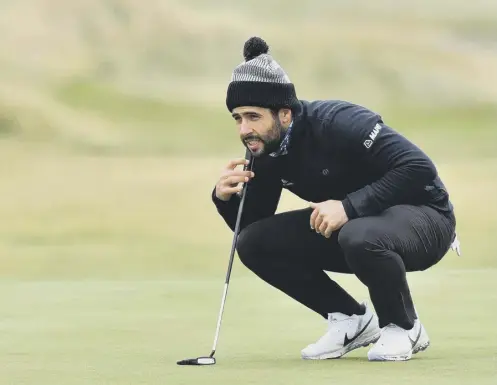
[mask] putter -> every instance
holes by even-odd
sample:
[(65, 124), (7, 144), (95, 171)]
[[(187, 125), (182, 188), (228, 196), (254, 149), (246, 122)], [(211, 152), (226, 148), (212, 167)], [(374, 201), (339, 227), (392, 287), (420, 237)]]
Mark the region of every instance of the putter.
[[(233, 240), (230, 254), (229, 263), (224, 286), (224, 289), (221, 302), (221, 306), (217, 322), (217, 326), (212, 351), (209, 356), (203, 356), (195, 358), (185, 359), (177, 362), (178, 365), (213, 365), (217, 362), (214, 356), (216, 351), (220, 328), (226, 300), (229, 284), (237, 241), (240, 228), (240, 225), (248, 182), (244, 184), (241, 194), (241, 198), (238, 211), (235, 227)], [(246, 157), (249, 161), (249, 166), (245, 165), (244, 170), (252, 170), (254, 159), (251, 155), (249, 150), (247, 150)]]

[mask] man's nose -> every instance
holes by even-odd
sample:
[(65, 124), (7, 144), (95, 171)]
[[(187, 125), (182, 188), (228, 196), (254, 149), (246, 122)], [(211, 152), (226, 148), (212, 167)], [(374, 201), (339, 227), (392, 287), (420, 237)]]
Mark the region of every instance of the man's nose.
[(249, 125), (243, 122), (242, 122), (240, 126), (240, 134), (241, 136), (245, 136), (251, 134), (252, 132), (252, 131), (249, 127)]

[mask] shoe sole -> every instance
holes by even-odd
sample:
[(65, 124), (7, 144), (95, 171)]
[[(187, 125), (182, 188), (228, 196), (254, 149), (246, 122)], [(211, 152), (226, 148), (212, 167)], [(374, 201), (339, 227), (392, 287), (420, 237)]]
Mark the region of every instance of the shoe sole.
[(411, 359), (413, 354), (417, 354), (418, 353), (426, 350), (430, 345), (430, 340), (423, 326), (422, 332), (422, 336), (418, 342), (411, 351), (406, 354), (392, 356), (368, 354), (369, 361), (407, 361)]
[(345, 347), (335, 351), (318, 355), (316, 356), (312, 356), (302, 355), (302, 359), (309, 360), (320, 360), (333, 359), (337, 359), (341, 357), (350, 352), (359, 348), (366, 347), (377, 342), (379, 339), (381, 334), (382, 333), (378, 332), (371, 336), (364, 339), (354, 341)]
[(418, 352), (424, 351), (430, 346), (430, 342), (428, 339), (427, 341), (423, 343), (416, 346), (412, 353), (415, 354), (420, 353)]

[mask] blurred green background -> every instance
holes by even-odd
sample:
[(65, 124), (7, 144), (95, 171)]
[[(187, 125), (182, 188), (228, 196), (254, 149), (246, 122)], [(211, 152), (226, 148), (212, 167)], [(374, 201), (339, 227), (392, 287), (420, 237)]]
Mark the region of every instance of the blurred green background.
[[(392, 375), (392, 383), (418, 383), (421, 375), (442, 384), (466, 383), (493, 384), (497, 383), (497, 333), (492, 319), (497, 301), (497, 254), (493, 240), (497, 227), (497, 128), (497, 2), (488, 0), (378, 1), (354, 0), (266, 1), (133, 0), (1, 0), (0, 5), (0, 212), (1, 359), (0, 384), (193, 384), (264, 383), (271, 384), (349, 382), (389, 383), (384, 374)], [(266, 39), (273, 55), (289, 75), (301, 99), (343, 99), (364, 105), (383, 115), (386, 122), (424, 149), (434, 160), (455, 204), (463, 257), (452, 252), (431, 271), (409, 275), (417, 308), (433, 341), (433, 347), (405, 366), (371, 365), (365, 360), (366, 350), (354, 352), (348, 360), (308, 364), (299, 359), (300, 349), (321, 336), (325, 326), (317, 317), (258, 280), (236, 260), (220, 340), (218, 366), (203, 369), (176, 367), (176, 360), (210, 353), (232, 236), (210, 201), (210, 192), (227, 160), (244, 155), (233, 121), (225, 107), (225, 93), (233, 68), (242, 61), (243, 43), (254, 34)], [(367, 292), (354, 277), (334, 277), (360, 299), (367, 299)], [(284, 192), (279, 212), (308, 205)]]

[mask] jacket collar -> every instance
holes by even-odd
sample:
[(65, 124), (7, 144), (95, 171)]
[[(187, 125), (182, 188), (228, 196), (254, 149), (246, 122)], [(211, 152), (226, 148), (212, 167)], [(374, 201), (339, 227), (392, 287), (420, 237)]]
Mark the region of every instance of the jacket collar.
[(294, 116), (280, 145), (279, 149), (269, 154), (272, 157), (277, 157), (288, 154), (289, 147), (292, 136), (292, 131), (295, 122), (301, 119), (302, 115), (302, 111), (303, 109), (301, 103), (299, 103), (293, 112)]

